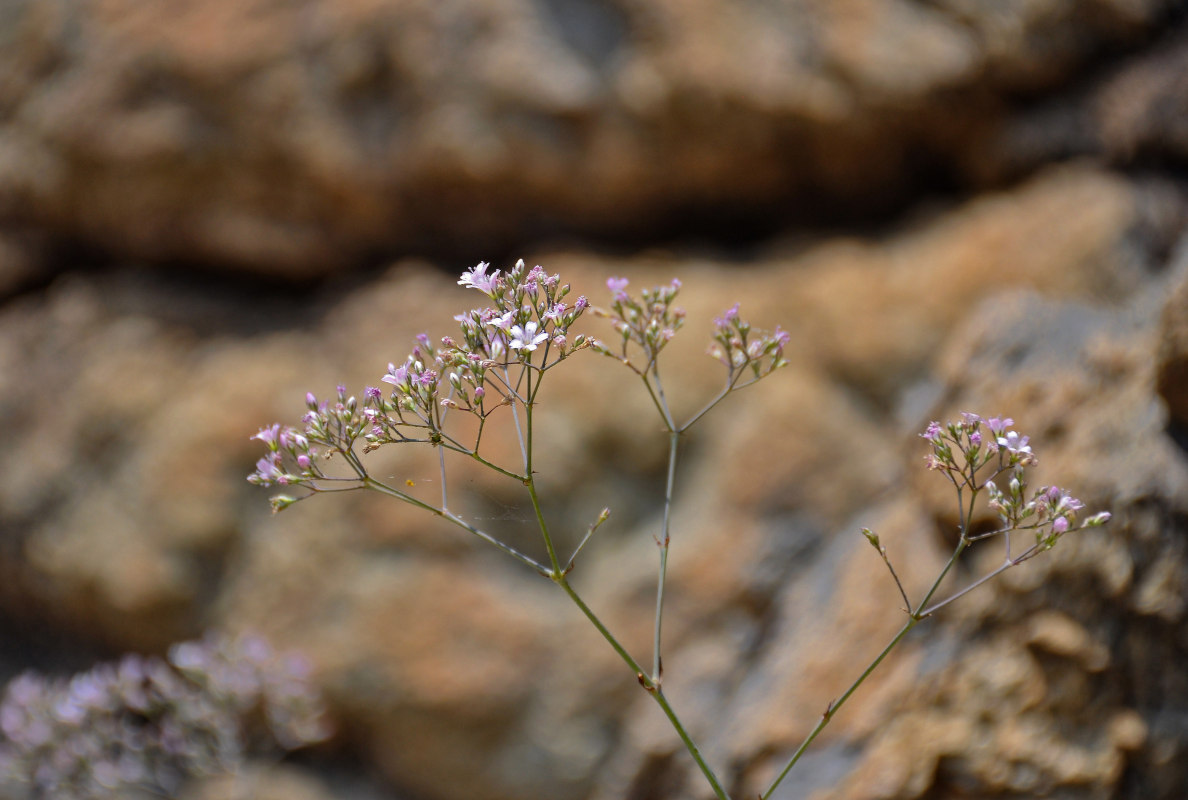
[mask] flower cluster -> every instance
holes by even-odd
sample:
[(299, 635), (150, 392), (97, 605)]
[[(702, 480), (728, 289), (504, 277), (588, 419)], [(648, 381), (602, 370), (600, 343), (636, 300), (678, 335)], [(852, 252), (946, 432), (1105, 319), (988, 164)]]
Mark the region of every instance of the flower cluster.
[[(427, 442), (471, 453), (471, 449), (451, 439), (444, 426), (446, 411), (457, 408), (484, 420), (502, 406), (524, 401), (523, 369), (539, 375), (574, 353), (591, 345), (584, 335), (570, 336), (570, 328), (590, 305), (583, 295), (569, 303), (571, 287), (538, 266), (528, 269), (521, 260), (505, 274), (483, 262), (462, 275), (459, 284), (483, 292), (491, 303), (454, 317), (460, 327), (459, 336), (444, 336), (436, 345), (427, 334), (420, 334), (411, 353), (399, 363), (390, 363), (378, 386), (367, 387), (361, 401), (340, 385), (334, 401), (322, 401), (307, 393), (303, 430), (273, 424), (252, 437), (264, 443), (268, 451), (248, 480), (259, 485), (294, 485), (320, 492), (337, 481), (362, 479), (364, 473), (352, 448), (362, 439), (364, 452), (389, 443)], [(319, 456), (342, 455), (357, 477), (345, 478), (328, 475), (319, 464)], [(297, 501), (284, 494), (272, 500), (276, 511)]]
[[(627, 291), (628, 279), (613, 277), (606, 282), (613, 299), (610, 309), (597, 309), (595, 313), (608, 319), (622, 340), (617, 350), (598, 342), (594, 347), (643, 374), (653, 368), (660, 353), (683, 325), (686, 315), (683, 309), (673, 305), (682, 284), (677, 278), (667, 285), (641, 290), (638, 300)], [(761, 378), (787, 363), (783, 356), (783, 350), (790, 340), (790, 334), (777, 326), (773, 332), (757, 331), (740, 316), (737, 302), (721, 316), (714, 319), (715, 327), (708, 353), (728, 368), (728, 385), (732, 385), (749, 370), (755, 380)], [(644, 357), (644, 364), (637, 367), (631, 359), (631, 346), (638, 347)]]
[(944, 426), (933, 420), (921, 435), (931, 446), (931, 452), (927, 458), (929, 468), (961, 478), (958, 482), (975, 489), (975, 474), (988, 463), (995, 461), (999, 469), (1022, 468), (1039, 463), (1028, 444), (1029, 438), (1009, 429), (1014, 423), (1013, 419), (996, 417), (985, 419), (976, 414), (963, 412), (960, 422), (950, 422)]
[(659, 354), (683, 325), (686, 314), (683, 308), (672, 305), (681, 287), (681, 282), (674, 278), (669, 285), (642, 290), (637, 300), (627, 292), (628, 279), (613, 277), (607, 280), (607, 288), (612, 294), (611, 309), (596, 309), (596, 315), (609, 319), (621, 340), (619, 350), (615, 351), (600, 343), (594, 346), (601, 352), (631, 365), (629, 346), (636, 345), (643, 353), (646, 363), (636, 371), (647, 372), (654, 364)]
[(63, 680), (26, 673), (11, 681), (0, 704), (0, 795), (16, 798), (95, 799), (116, 796), (121, 790), (136, 787), (171, 797), (188, 777), (223, 774), (235, 770), (251, 750), (269, 740), (287, 750), (324, 739), (327, 734), (317, 693), (310, 682), (308, 665), (299, 657), (274, 653), (262, 639), (247, 637), (232, 641), (211, 639), (174, 646), (168, 660), (132, 655)]
[(750, 370), (755, 380), (763, 377), (787, 363), (783, 356), (783, 350), (790, 340), (790, 334), (777, 326), (773, 332), (757, 331), (739, 315), (739, 304), (736, 303), (720, 317), (714, 318), (715, 328), (708, 353), (727, 366), (732, 380)]
[[(1003, 529), (972, 538), (1024, 529), (1035, 531), (1037, 545), (1034, 552), (1050, 549), (1061, 535), (1073, 528), (1083, 504), (1064, 490), (1055, 486), (1041, 487), (1028, 496), (1027, 468), (1039, 463), (1026, 437), (1011, 429), (1013, 419), (998, 417), (985, 418), (964, 411), (960, 421), (943, 425), (933, 420), (921, 435), (929, 444), (928, 467), (945, 473), (958, 489), (968, 489), (976, 493), (985, 488), (989, 498), (989, 507), (1001, 518)], [(1111, 518), (1109, 512), (1101, 512), (1081, 522), (1080, 528), (1101, 526)], [(1006, 490), (997, 485), (1001, 475), (1006, 479)], [(989, 474), (982, 471), (989, 465)]]
[[(462, 274), (457, 284), (483, 293), (490, 303), (455, 316), (460, 333), (435, 341), (422, 332), (410, 354), (401, 361), (390, 363), (376, 386), (367, 387), (360, 399), (340, 385), (334, 398), (322, 401), (311, 393), (306, 396), (307, 409), (301, 429), (275, 424), (262, 429), (253, 437), (268, 449), (248, 479), (257, 485), (301, 487), (311, 493), (357, 488), (361, 484), (371, 485), (355, 446), (360, 443), (362, 453), (392, 443), (427, 443), (477, 457), (478, 441), (468, 445), (452, 437), (445, 427), (446, 414), (453, 409), (476, 416), (482, 423), (502, 406), (531, 405), (542, 375), (578, 350), (591, 348), (613, 357), (635, 370), (664, 402), (658, 388), (652, 386), (658, 356), (684, 323), (685, 311), (673, 304), (681, 287), (680, 280), (630, 295), (626, 278), (610, 278), (606, 284), (613, 297), (610, 309), (592, 309), (596, 315), (609, 320), (622, 342), (617, 351), (570, 329), (590, 306), (584, 295), (569, 303), (571, 287), (539, 266), (528, 269), (522, 260), (505, 273), (482, 263)], [(758, 332), (739, 317), (737, 304), (717, 320), (710, 352), (728, 367), (726, 388), (711, 405), (742, 384), (738, 381), (749, 372), (755, 381), (786, 363), (782, 354), (790, 335), (777, 327), (773, 333)], [(330, 474), (322, 464), (334, 455), (342, 458), (350, 472)], [(271, 500), (275, 511), (283, 509), (306, 496), (278, 495)], [(644, 364), (632, 363), (633, 348), (643, 352)]]

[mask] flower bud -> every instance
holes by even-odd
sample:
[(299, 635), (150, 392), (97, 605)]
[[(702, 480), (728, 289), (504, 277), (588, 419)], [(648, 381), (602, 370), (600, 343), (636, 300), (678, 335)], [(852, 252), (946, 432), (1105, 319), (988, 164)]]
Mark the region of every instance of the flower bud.
[(278, 513), (298, 501), (296, 498), (286, 495), (277, 495), (270, 498), (270, 504), (273, 512)]

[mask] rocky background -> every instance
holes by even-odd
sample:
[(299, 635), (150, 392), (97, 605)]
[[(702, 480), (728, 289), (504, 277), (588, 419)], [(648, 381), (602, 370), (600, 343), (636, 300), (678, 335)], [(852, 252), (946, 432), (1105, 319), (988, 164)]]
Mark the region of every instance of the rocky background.
[[(877, 529), (910, 590), (924, 587), (950, 549), (956, 514), (915, 433), (962, 410), (1014, 416), (1041, 456), (1039, 482), (1056, 481), (1116, 518), (962, 600), (913, 634), (846, 708), (780, 790), (780, 800), (1181, 799), (1188, 780), (1188, 466), (1188, 7), (1172, 0), (782, 0), (358, 0), (334, 4), (247, 0), (179, 4), (0, 0), (0, 678), (26, 668), (65, 672), (129, 650), (156, 652), (208, 630), (253, 630), (310, 655), (338, 722), (335, 739), (306, 755), (254, 771), (253, 797), (431, 800), (653, 800), (707, 796), (687, 754), (622, 664), (550, 583), (414, 510), (370, 496), (322, 498), (271, 517), (264, 492), (247, 485), (261, 424), (300, 417), (305, 392), (373, 384), (423, 329), (440, 336), (477, 299), (454, 283), (477, 260), (539, 262), (597, 300), (610, 274), (643, 286), (681, 277), (691, 321), (672, 350), (667, 379), (678, 407), (695, 410), (720, 379), (703, 346), (709, 318), (737, 299), (755, 324), (791, 331), (790, 367), (714, 412), (684, 443), (670, 579), (665, 688), (737, 798), (753, 796), (901, 622), (901, 600), (858, 527)], [(588, 353), (556, 374), (543, 429), (550, 451), (540, 477), (550, 512), (572, 540), (605, 504), (615, 512), (574, 573), (575, 584), (635, 653), (648, 654), (664, 442), (645, 395), (607, 360)], [(458, 464), (453, 493), (472, 520), (532, 548), (530, 509), (514, 485)], [(437, 491), (432, 460), (380, 457), (384, 474)], [(956, 578), (968, 582), (997, 557), (975, 552)], [(194, 796), (227, 796), (217, 783)]]

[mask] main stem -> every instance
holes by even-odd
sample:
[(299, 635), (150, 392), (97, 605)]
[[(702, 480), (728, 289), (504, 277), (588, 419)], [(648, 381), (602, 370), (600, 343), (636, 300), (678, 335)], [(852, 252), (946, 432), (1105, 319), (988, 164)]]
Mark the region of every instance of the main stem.
[(685, 746), (697, 764), (719, 800), (731, 800), (729, 795), (676, 714), (657, 681), (649, 677), (638, 663), (627, 651), (586, 604), (571, 586), (565, 576), (559, 575), (553, 579), (567, 594), (632, 671), (642, 686), (662, 709)]
[(654, 626), (653, 659), (652, 679), (658, 683), (662, 680), (661, 636), (662, 630), (662, 617), (666, 578), (666, 569), (670, 540), (670, 524), (675, 478), (675, 472), (680, 432), (670, 429), (669, 437), (670, 441), (662, 529), (658, 542), (660, 554)]
[[(533, 470), (533, 446), (534, 424), (533, 411), (535, 403), (535, 392), (532, 385), (530, 372), (527, 379), (527, 386), (525, 406), (526, 428), (525, 470), (526, 474), (525, 485), (529, 493), (539, 528), (541, 532), (547, 550), (553, 576), (561, 575), (562, 570), (553, 541), (543, 514), (542, 508), (536, 491)], [(539, 389), (539, 377), (536, 390)]]
[[(549, 556), (551, 567), (548, 577), (560, 586), (631, 670), (641, 685), (659, 705), (712, 788), (718, 800), (732, 800), (705, 759), (661, 690), (658, 667), (651, 678), (570, 585), (557, 557), (555, 548), (536, 491), (532, 467), (533, 457), (533, 408), (540, 381), (533, 387), (529, 376), (525, 394), (525, 441), (526, 485)], [(674, 467), (670, 460), (664, 536), (667, 540), (668, 516), (667, 508), (671, 499)], [(656, 638), (656, 661), (659, 662), (659, 605), (662, 601), (663, 571), (664, 556), (662, 554), (661, 592), (658, 602)], [(673, 432), (671, 459), (675, 459), (677, 433)]]

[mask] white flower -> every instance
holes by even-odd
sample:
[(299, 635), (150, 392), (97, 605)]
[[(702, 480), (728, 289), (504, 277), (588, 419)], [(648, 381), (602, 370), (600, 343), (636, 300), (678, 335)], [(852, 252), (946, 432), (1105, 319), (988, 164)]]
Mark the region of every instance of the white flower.
[(530, 321), (522, 327), (518, 325), (513, 326), (510, 331), (512, 339), (508, 347), (526, 352), (530, 352), (536, 349), (538, 345), (548, 339), (548, 334), (544, 332), (537, 332), (538, 323)]

